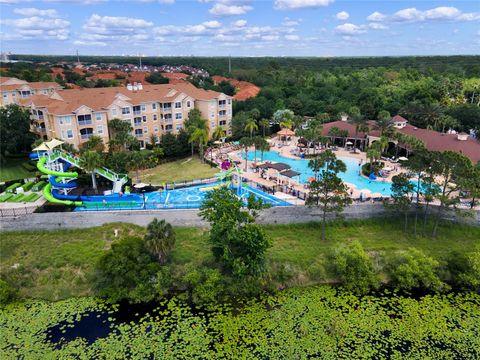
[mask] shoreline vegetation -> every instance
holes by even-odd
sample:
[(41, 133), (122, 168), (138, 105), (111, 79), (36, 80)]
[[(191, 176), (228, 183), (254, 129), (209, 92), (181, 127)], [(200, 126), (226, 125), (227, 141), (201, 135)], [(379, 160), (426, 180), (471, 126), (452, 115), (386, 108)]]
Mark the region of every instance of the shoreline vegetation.
[[(330, 222), (326, 230), (326, 241), (320, 241), (320, 223), (281, 225), (265, 225), (261, 227), (273, 245), (266, 251), (266, 268), (271, 290), (339, 282), (339, 276), (332, 268), (334, 253), (343, 246), (358, 243), (371, 262), (382, 283), (390, 281), (389, 268), (400, 259), (406, 259), (412, 249), (420, 251), (422, 256), (435, 262), (435, 270), (445, 282), (450, 282), (452, 275), (448, 264), (456, 259), (461, 262), (465, 255), (479, 251), (480, 228), (442, 222), (437, 239), (404, 233), (401, 219), (386, 219), (377, 219)], [(100, 258), (111, 249), (112, 245), (125, 239), (144, 237), (145, 228), (130, 224), (112, 223), (96, 228), (71, 230), (3, 232), (0, 244), (0, 268), (2, 279), (15, 288), (19, 299), (31, 298), (55, 301), (73, 297), (94, 295), (92, 283), (96, 265)], [(176, 245), (168, 257), (171, 277), (180, 279), (194, 269), (199, 269), (213, 262), (208, 239), (208, 228), (175, 227)]]

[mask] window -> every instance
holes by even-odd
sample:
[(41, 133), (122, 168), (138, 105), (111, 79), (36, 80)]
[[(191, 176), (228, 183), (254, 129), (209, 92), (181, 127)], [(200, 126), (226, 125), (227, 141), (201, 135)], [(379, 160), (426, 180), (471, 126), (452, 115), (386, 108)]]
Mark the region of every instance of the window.
[(134, 115), (139, 115), (141, 112), (141, 106), (133, 106), (133, 111)]
[(117, 110), (114, 108), (115, 109), (111, 109), (111, 112), (112, 116), (116, 116), (117, 114)]
[(162, 103), (161, 106), (164, 110), (171, 110), (171, 103)]
[(67, 137), (68, 139), (72, 139), (73, 137), (73, 131), (71, 129), (67, 129)]
[(134, 120), (134, 126), (141, 126), (142, 122), (142, 118), (140, 117), (135, 117)]
[(142, 116), (142, 118), (143, 122), (147, 122), (147, 116)]
[(154, 126), (153, 130), (154, 128), (154, 132), (156, 132), (157, 133), (159, 129), (158, 130), (158, 126)]
[(96, 113), (95, 115), (96, 121), (102, 121), (102, 114), (100, 113)]
[(38, 113), (38, 119), (43, 119), (44, 117), (43, 116), (43, 112), (44, 111), (38, 110), (37, 115)]
[(141, 140), (139, 142), (140, 149), (141, 147), (143, 149), (145, 146), (144, 142), (145, 141)]
[(177, 120), (181, 120), (182, 118), (182, 113), (176, 113), (175, 116), (176, 121)]
[(165, 113), (164, 118), (166, 121), (171, 121), (172, 119), (172, 114), (166, 114)]
[(103, 134), (103, 125), (98, 125), (97, 128), (97, 134)]
[(211, 118), (214, 118), (215, 117), (215, 113), (213, 111), (211, 114)]
[(141, 105), (141, 110), (143, 113), (146, 109), (146, 106), (145, 105)]
[(155, 113), (153, 116), (153, 120), (156, 121), (157, 121), (157, 116)]
[(20, 91), (21, 97), (27, 97), (31, 95), (31, 93), (28, 89), (27, 91)]
[(173, 130), (173, 125), (166, 125), (165, 127), (165, 131), (170, 132)]
[(123, 108), (122, 109), (122, 113), (123, 115), (130, 114), (130, 109), (129, 107), (125, 107)]
[(213, 121), (211, 121), (211, 128), (213, 129), (215, 126), (215, 122)]
[(48, 91), (47, 90), (43, 90), (43, 94), (46, 95), (48, 94)]
[(231, 99), (228, 99), (227, 103), (230, 104), (231, 104)]
[(182, 107), (182, 106), (181, 102), (176, 102), (175, 104), (175, 108), (178, 109)]
[(187, 108), (190, 108), (191, 106), (191, 102), (189, 101), (188, 100), (186, 104)]
[(219, 100), (219, 107), (221, 108), (225, 107), (226, 103), (226, 100)]
[(85, 128), (80, 130), (81, 139), (88, 139), (93, 136), (93, 128)]
[(91, 116), (90, 114), (86, 114), (84, 115), (78, 115), (78, 124), (82, 126), (83, 125), (88, 125), (92, 123)]
[(142, 129), (135, 129), (135, 136), (137, 137), (141, 137), (143, 136), (143, 132)]
[(221, 122), (220, 120), (219, 125), (224, 126), (226, 125), (226, 121), (224, 120), (222, 121)]
[(152, 110), (156, 110), (157, 106), (157, 104), (156, 103), (152, 103)]
[(182, 129), (182, 124), (177, 124), (176, 126), (176, 130), (179, 131)]
[(12, 92), (12, 97), (16, 97), (16, 92), (14, 92), (16, 91)]
[(148, 127), (144, 127), (144, 132), (143, 130), (144, 134), (148, 134)]
[(60, 125), (69, 124), (71, 124), (72, 117), (70, 116), (60, 116), (59, 118), (58, 116), (58, 121)]
[(225, 117), (226, 115), (226, 111), (225, 110), (221, 110), (220, 112), (219, 110), (219, 116), (221, 117)]
[(3, 92), (3, 98), (7, 99), (6, 98), (8, 97), (8, 93), (7, 92)]

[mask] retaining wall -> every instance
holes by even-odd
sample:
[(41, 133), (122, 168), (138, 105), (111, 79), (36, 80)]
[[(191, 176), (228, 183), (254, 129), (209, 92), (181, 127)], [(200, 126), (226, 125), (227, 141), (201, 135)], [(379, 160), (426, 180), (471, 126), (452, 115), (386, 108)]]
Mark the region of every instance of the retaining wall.
[[(118, 222), (131, 223), (144, 226), (155, 218), (163, 219), (175, 226), (207, 226), (209, 225), (198, 216), (198, 209), (182, 210), (139, 211), (93, 212), (37, 213), (32, 214), (0, 219), (0, 230), (33, 230), (42, 229), (46, 230), (61, 229), (88, 228), (112, 222)], [(258, 223), (269, 224), (275, 224), (302, 223), (321, 220), (321, 216), (318, 209), (301, 206), (295, 207), (275, 207), (262, 211)], [(341, 217), (347, 219), (361, 219), (384, 216), (387, 214), (382, 204), (356, 204), (346, 208)], [(473, 218), (465, 219), (457, 218), (453, 212), (444, 217), (449, 220), (468, 223), (474, 225), (480, 226), (480, 211), (476, 210)], [(336, 215), (328, 214), (328, 219), (334, 219)]]

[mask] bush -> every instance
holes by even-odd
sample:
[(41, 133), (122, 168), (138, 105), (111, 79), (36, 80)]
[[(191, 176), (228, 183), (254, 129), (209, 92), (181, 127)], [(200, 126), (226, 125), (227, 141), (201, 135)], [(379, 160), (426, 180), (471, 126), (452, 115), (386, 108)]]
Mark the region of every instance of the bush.
[(340, 279), (344, 287), (348, 290), (358, 294), (365, 294), (373, 288), (378, 288), (379, 284), (379, 278), (374, 269), (371, 261), (359, 241), (355, 241), (347, 245), (341, 245), (334, 251), (332, 264), (335, 272)]
[(222, 274), (218, 269), (204, 268), (190, 268), (183, 277), (183, 281), (189, 290), (191, 299), (195, 304), (200, 305), (212, 304), (222, 299), (224, 292), (224, 287)]
[(94, 278), (94, 288), (97, 294), (111, 302), (116, 302), (125, 299), (133, 303), (145, 302), (152, 301), (156, 296), (155, 288), (158, 284), (157, 274), (162, 268), (151, 253), (145, 248), (143, 240), (139, 238), (127, 238), (113, 244), (111, 250), (104, 254), (100, 259), (96, 266), (96, 272)]
[(446, 284), (442, 282), (437, 274), (439, 267), (439, 262), (436, 260), (426, 255), (421, 251), (415, 248), (411, 248), (393, 262), (393, 263), (390, 269), (390, 274), (392, 278), (392, 282), (397, 289), (402, 290), (422, 289), (427, 290), (431, 290), (437, 292), (446, 288)]
[(451, 280), (454, 286), (458, 287), (465, 290), (469, 290), (480, 291), (480, 251), (476, 251), (470, 253), (456, 252), (452, 254), (448, 262), (448, 269), (452, 277)]
[(5, 281), (1, 279), (0, 280), (0, 305), (4, 305), (10, 302), (15, 299), (16, 295), (16, 289), (11, 286), (10, 284)]

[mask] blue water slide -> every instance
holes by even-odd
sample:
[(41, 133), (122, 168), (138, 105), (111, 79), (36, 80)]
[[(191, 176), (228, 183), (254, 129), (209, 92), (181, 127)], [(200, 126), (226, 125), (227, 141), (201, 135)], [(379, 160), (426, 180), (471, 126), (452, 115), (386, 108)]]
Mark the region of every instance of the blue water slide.
[(38, 160), (39, 158), (39, 157), (47, 155), (47, 153), (45, 152), (33, 152), (29, 154), (29, 159), (32, 160)]
[(50, 185), (51, 183), (54, 188), (70, 189), (75, 188), (77, 187), (77, 183), (75, 181), (71, 181), (66, 183), (59, 182), (57, 177), (51, 176), (49, 178)]
[(129, 201), (144, 202), (141, 196), (137, 194), (125, 194), (121, 196), (117, 194), (101, 196), (103, 195), (84, 196), (86, 195), (68, 195), (62, 194), (58, 189), (53, 189), (52, 194), (55, 198), (63, 200), (79, 201), (90, 202), (100, 202), (104, 200), (108, 203), (108, 202)]

